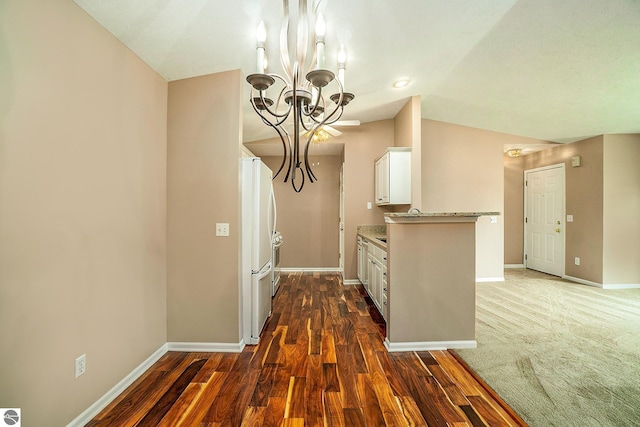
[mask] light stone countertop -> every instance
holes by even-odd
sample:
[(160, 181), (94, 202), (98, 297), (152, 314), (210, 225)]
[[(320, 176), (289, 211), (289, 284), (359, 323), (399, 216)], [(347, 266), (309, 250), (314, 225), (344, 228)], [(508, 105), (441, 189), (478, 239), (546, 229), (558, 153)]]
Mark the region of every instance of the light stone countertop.
[(357, 235), (382, 248), (386, 250), (387, 246), (385, 242), (378, 240), (378, 238), (386, 238), (386, 225), (375, 225), (371, 226), (357, 226)]
[(385, 223), (402, 222), (448, 222), (469, 221), (474, 221), (481, 216), (499, 216), (501, 212), (414, 212), (410, 213), (385, 213)]

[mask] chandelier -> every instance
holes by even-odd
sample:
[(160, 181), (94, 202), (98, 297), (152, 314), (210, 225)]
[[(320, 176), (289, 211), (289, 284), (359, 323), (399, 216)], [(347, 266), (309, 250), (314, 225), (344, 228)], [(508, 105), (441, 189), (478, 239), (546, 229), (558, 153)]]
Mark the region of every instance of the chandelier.
[[(285, 171), (284, 183), (290, 179), (294, 191), (301, 192), (306, 180), (312, 183), (317, 180), (309, 162), (309, 146), (314, 136), (320, 134), (323, 126), (332, 124), (341, 118), (344, 107), (356, 96), (344, 91), (344, 83), (347, 56), (345, 47), (341, 45), (337, 55), (338, 69), (338, 78), (325, 67), (324, 48), (325, 24), (322, 14), (318, 13), (319, 0), (313, 8), (308, 5), (313, 0), (299, 0), (297, 18), (297, 23), (290, 13), (289, 0), (283, 0), (283, 17), (280, 35), (280, 59), (285, 75), (266, 73), (267, 64), (265, 47), (266, 33), (264, 22), (260, 22), (257, 33), (257, 72), (246, 77), (251, 86), (250, 103), (255, 111), (266, 125), (274, 129), (281, 141), (283, 150), (282, 162), (274, 177)], [(284, 124), (290, 117), (293, 125), (292, 131), (288, 131)], [(291, 28), (295, 28), (295, 38), (290, 37)], [(315, 23), (314, 32), (310, 27), (310, 21)], [(299, 144), (302, 135), (303, 145)]]

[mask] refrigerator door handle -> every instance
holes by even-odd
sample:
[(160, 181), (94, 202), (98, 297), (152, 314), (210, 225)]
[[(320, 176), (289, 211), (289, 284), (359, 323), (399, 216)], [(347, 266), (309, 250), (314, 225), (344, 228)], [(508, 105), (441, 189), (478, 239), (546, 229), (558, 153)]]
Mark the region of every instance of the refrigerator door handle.
[(271, 234), (275, 233), (276, 231), (276, 226), (278, 223), (278, 211), (276, 203), (276, 194), (273, 190), (273, 183), (271, 186), (271, 206), (273, 210), (273, 226), (271, 230)]
[(256, 275), (257, 280), (259, 280), (270, 274), (272, 267), (272, 263), (270, 260), (261, 270), (255, 273)]

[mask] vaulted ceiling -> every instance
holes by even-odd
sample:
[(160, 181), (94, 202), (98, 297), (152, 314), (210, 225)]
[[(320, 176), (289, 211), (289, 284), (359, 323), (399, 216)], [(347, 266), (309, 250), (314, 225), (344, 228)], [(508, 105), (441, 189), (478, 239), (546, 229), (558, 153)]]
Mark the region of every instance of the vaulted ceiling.
[[(556, 142), (569, 142), (595, 135), (611, 133), (640, 133), (640, 1), (632, 0), (323, 0), (319, 6), (327, 23), (326, 47), (328, 68), (334, 68), (335, 54), (341, 42), (347, 47), (349, 55), (346, 73), (346, 88), (357, 97), (346, 109), (343, 119), (356, 119), (365, 122), (394, 117), (410, 95), (421, 95), (422, 117), (442, 121)], [(73, 0), (168, 81), (241, 68), (245, 76), (255, 71), (255, 31), (260, 20), (265, 20), (268, 34), (266, 47), (270, 72), (280, 72), (278, 56), (282, 3), (276, 0), (109, 0)], [(274, 137), (273, 133), (258, 120), (247, 99), (244, 115), (244, 140), (250, 141)], [(411, 79), (410, 85), (395, 90), (391, 85), (402, 76)]]

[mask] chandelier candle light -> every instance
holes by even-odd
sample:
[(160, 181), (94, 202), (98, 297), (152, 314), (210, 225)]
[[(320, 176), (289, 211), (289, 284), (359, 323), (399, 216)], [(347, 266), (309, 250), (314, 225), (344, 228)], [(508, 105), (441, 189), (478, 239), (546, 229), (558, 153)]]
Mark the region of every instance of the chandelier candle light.
[[(283, 0), (283, 18), (280, 36), (280, 58), (285, 76), (265, 73), (267, 63), (265, 45), (267, 32), (264, 22), (260, 22), (256, 35), (257, 43), (257, 72), (248, 76), (247, 81), (251, 86), (250, 103), (263, 122), (275, 130), (281, 140), (283, 149), (283, 160), (273, 179), (285, 169), (284, 183), (291, 179), (292, 188), (297, 192), (301, 191), (307, 178), (312, 183), (317, 180), (309, 162), (309, 145), (316, 134), (321, 131), (322, 126), (334, 123), (341, 118), (345, 106), (354, 99), (355, 95), (344, 91), (345, 74), (347, 55), (344, 45), (340, 45), (337, 57), (338, 67), (338, 79), (333, 72), (325, 69), (325, 38), (326, 27), (322, 14), (317, 12), (320, 1), (311, 10), (308, 6), (313, 0), (299, 0), (296, 33), (294, 49), (290, 49), (290, 28), (294, 26), (290, 15), (289, 0)], [(285, 123), (290, 117), (293, 122), (293, 129), (290, 133), (285, 127)], [(315, 22), (315, 32), (309, 30), (309, 21)], [(334, 92), (325, 100), (325, 93), (334, 87)], [(301, 133), (306, 140), (303, 146), (299, 145)], [(314, 46), (313, 55), (308, 55), (311, 46)], [(315, 39), (313, 44), (308, 42)]]

